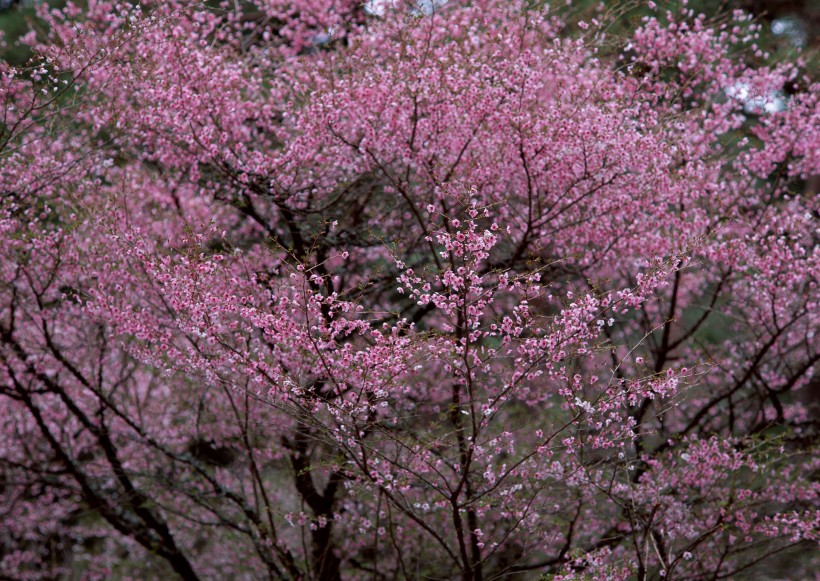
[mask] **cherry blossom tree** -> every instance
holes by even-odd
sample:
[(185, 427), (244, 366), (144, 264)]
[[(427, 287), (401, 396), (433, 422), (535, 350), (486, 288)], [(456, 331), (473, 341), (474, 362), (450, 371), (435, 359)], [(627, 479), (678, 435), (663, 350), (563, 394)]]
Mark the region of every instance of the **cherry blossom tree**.
[(802, 61), (778, 62), (756, 45), (758, 25), (744, 12), (707, 17), (678, 4), (643, 6), (644, 16), (628, 36), (610, 33), (621, 12), (499, 0), (364, 3), (350, 0), (260, 0), (222, 4), (93, 2), (38, 11), (44, 25), (22, 39), (38, 55), (26, 69), (0, 64), (0, 551), (0, 576), (11, 578), (356, 579), (715, 579), (764, 574), (778, 554), (790, 555), (791, 579), (809, 576), (820, 539), (818, 429), (818, 202), (811, 185), (820, 168), (820, 90)]

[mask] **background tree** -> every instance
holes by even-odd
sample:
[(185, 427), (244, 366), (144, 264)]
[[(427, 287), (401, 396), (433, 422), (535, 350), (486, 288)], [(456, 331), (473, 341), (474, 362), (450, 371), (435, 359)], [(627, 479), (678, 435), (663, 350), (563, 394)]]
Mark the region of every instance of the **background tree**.
[(272, 0), (258, 4), (94, 3), (38, 13), (48, 33), (24, 37), (38, 56), (29, 69), (0, 64), (0, 237), (0, 430), (1, 572), (8, 577), (137, 577), (317, 579), (380, 578), (716, 578), (764, 575), (767, 558), (779, 552), (807, 553), (788, 574), (801, 579), (816, 565), (818, 522), (816, 366), (818, 359), (818, 206), (809, 181), (818, 171), (818, 90), (800, 60), (773, 62), (756, 43), (759, 28), (745, 12), (708, 18), (684, 6), (645, 6), (648, 14), (628, 38), (607, 32), (617, 16), (602, 9), (579, 20), (563, 8), (489, 0), (423, 4)]

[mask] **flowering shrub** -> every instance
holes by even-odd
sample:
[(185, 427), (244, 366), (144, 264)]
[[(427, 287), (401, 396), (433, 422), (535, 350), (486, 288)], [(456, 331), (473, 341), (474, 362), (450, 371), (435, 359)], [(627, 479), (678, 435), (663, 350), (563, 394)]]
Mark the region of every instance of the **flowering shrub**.
[[(767, 557), (783, 551), (816, 550), (820, 529), (817, 441), (818, 201), (809, 184), (820, 168), (819, 91), (798, 62), (755, 66), (756, 25), (741, 12), (721, 19), (653, 6), (630, 38), (609, 38), (606, 13), (584, 23), (539, 3), (486, 0), (424, 3), (262, 0), (219, 4), (94, 2), (39, 11), (49, 32), (24, 37), (38, 56), (27, 70), (0, 63), (0, 338), (0, 577), (312, 579), (425, 578), (684, 579), (724, 578), (765, 566)], [(775, 108), (764, 103), (786, 87), (790, 97)]]

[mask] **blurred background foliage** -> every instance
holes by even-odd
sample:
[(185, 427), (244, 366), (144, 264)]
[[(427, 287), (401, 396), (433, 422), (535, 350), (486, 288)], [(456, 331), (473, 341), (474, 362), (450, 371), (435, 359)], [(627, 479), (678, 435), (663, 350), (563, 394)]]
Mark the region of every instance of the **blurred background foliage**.
[[(39, 0), (0, 0), (0, 59), (4, 60), (13, 66), (22, 67), (30, 60), (33, 55), (29, 47), (19, 42), (20, 38), (31, 30), (43, 31), (43, 23), (36, 16), (36, 5), (43, 3)], [(58, 7), (65, 5), (65, 0), (45, 0), (49, 6)]]

